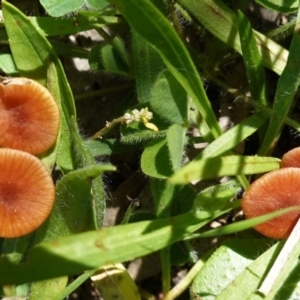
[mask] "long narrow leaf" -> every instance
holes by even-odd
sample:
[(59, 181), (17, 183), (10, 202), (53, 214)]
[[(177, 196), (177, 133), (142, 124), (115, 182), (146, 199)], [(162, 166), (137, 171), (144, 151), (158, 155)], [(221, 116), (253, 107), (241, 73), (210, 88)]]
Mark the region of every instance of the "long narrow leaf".
[(299, 6), (298, 15), (296, 20), (295, 29), (292, 40), (287, 64), (278, 82), (273, 108), (272, 114), (270, 120), (269, 126), (266, 133), (265, 138), (259, 152), (262, 156), (263, 155), (267, 154), (272, 145), (276, 138), (284, 122), (284, 119), (288, 114), (296, 93), (298, 89), (300, 82), (300, 60), (299, 56), (300, 48), (300, 38), (299, 34), (300, 18), (300, 4)]
[(265, 74), (262, 62), (262, 58), (257, 45), (254, 34), (251, 27), (250, 23), (241, 11), (238, 12), (239, 32), (242, 52), (249, 84), (251, 94), (252, 98), (264, 105), (267, 105), (266, 92), (266, 81)]
[(206, 158), (220, 155), (232, 149), (247, 138), (249, 136), (255, 132), (266, 122), (269, 117), (267, 113), (257, 113), (247, 118), (226, 132), (221, 136), (204, 149), (196, 158), (196, 160), (200, 160)]
[(211, 219), (206, 219), (202, 220), (197, 218), (192, 214), (187, 214), (169, 219), (162, 219), (154, 221), (146, 221), (107, 228), (100, 231), (94, 231), (70, 236), (51, 242), (42, 244), (33, 249), (30, 254), (27, 261), (18, 265), (12, 263), (5, 258), (0, 259), (0, 269), (6, 272), (0, 272), (0, 284), (17, 283), (17, 284), (39, 280), (43, 280), (60, 276), (82, 272), (88, 269), (100, 268), (102, 266), (125, 261), (151, 253), (161, 249), (179, 240), (205, 225)]
[(194, 180), (208, 179), (213, 178), (217, 178), (225, 176), (231, 176), (243, 174), (254, 174), (267, 172), (279, 168), (279, 164), (280, 160), (276, 158), (268, 157), (237, 156), (227, 156), (223, 157), (215, 157), (191, 162), (178, 171), (170, 178), (170, 182), (176, 184), (182, 184), (190, 182)]

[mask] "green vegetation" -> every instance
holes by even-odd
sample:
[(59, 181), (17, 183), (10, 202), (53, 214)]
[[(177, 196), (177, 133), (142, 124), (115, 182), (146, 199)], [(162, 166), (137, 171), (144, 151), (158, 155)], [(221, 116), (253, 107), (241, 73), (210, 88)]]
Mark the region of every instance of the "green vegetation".
[[(266, 297), (257, 291), (285, 241), (277, 242), (261, 236), (251, 227), (300, 207), (291, 207), (249, 220), (238, 217), (242, 194), (257, 175), (280, 168), (280, 159), (274, 154), (285, 125), (299, 135), (300, 125), (292, 113), (297, 104), (298, 88), (300, 81), (300, 1), (257, 1), (256, 5), (287, 14), (285, 18), (297, 18), (268, 35), (254, 30), (245, 13), (249, 1), (193, 0), (66, 0), (39, 0), (49, 16), (27, 16), (7, 1), (2, 0), (3, 21), (0, 30), (0, 39), (3, 44), (9, 42), (10, 51), (0, 54), (0, 67), (6, 76), (23, 76), (38, 81), (49, 90), (59, 105), (61, 116), (60, 133), (55, 146), (39, 157), (51, 173), (56, 167), (61, 177), (56, 183), (56, 201), (52, 212), (47, 221), (33, 233), (16, 239), (1, 239), (0, 280), (3, 296), (25, 299), (64, 299), (97, 270), (111, 276), (109, 266), (115, 264), (124, 281), (118, 285), (118, 299), (155, 299), (148, 296), (140, 296), (135, 284), (120, 264), (159, 251), (162, 271), (161, 290), (166, 300), (175, 299), (189, 287), (191, 299), (266, 299), (294, 299), (300, 294), (299, 262), (299, 245), (295, 246), (285, 266)], [(76, 104), (59, 56), (88, 58), (91, 70), (123, 78), (128, 91), (112, 119), (90, 139), (82, 137), (78, 128)], [(102, 227), (106, 209), (106, 188), (101, 175), (116, 171), (117, 166), (97, 162), (97, 157), (138, 151), (137, 163), (149, 181), (154, 210), (149, 221), (149, 213), (136, 218), (137, 210), (134, 203), (129, 204), (122, 223), (108, 228)], [(55, 37), (74, 34), (95, 28), (105, 40), (89, 50), (61, 42)], [(205, 87), (210, 85), (230, 96), (230, 109), (238, 111), (228, 130), (222, 131), (220, 121), (220, 99), (213, 99)], [(171, 286), (171, 265), (189, 265), (189, 272), (174, 290)], [(203, 256), (196, 257), (192, 240), (205, 241), (211, 237), (217, 237), (217, 246), (210, 246)], [(245, 85), (241, 88), (226, 71), (234, 72), (236, 64), (241, 64)], [(126, 37), (109, 35), (102, 28), (125, 27)], [(235, 149), (253, 136), (257, 142), (247, 153)], [(224, 216), (228, 216), (224, 225), (213, 229), (210, 225)], [(95, 278), (105, 300), (112, 297), (108, 287), (105, 291)], [(270, 89), (270, 76), (279, 82), (271, 94)], [(276, 40), (278, 36), (288, 40), (284, 47)], [(75, 281), (68, 283), (68, 276), (79, 275)], [(233, 8), (230, 2), (242, 2)], [(189, 37), (185, 27), (193, 32)], [(194, 148), (200, 142), (202, 149)], [(77, 100), (86, 101), (82, 95)], [(211, 104), (217, 100), (217, 108)]]

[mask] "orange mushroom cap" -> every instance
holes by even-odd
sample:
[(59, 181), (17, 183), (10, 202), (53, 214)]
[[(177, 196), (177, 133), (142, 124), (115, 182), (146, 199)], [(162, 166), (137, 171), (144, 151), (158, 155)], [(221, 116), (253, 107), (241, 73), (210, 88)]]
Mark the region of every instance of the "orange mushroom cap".
[[(246, 218), (251, 218), (279, 210), (288, 207), (300, 205), (300, 197), (299, 193), (300, 187), (300, 169), (296, 168), (285, 168), (273, 171), (264, 175), (251, 184), (247, 191), (244, 194), (241, 205)], [(256, 226), (253, 228), (267, 237), (279, 239), (288, 237), (299, 218), (300, 212), (298, 211), (293, 211)]]
[(282, 158), (281, 164), (281, 168), (292, 167), (300, 168), (300, 147), (297, 147), (285, 153)]
[(54, 99), (48, 90), (38, 83), (30, 79), (24, 78), (11, 78), (3, 80), (0, 84), (0, 146), (6, 148), (18, 149), (33, 154), (39, 154), (49, 149), (56, 141), (59, 129), (59, 109)]
[(44, 222), (51, 212), (55, 198), (55, 188), (51, 177), (46, 168), (40, 160), (34, 156), (25, 152), (13, 149), (1, 148), (0, 151), (0, 236), (6, 238), (13, 238), (25, 235), (35, 230)]

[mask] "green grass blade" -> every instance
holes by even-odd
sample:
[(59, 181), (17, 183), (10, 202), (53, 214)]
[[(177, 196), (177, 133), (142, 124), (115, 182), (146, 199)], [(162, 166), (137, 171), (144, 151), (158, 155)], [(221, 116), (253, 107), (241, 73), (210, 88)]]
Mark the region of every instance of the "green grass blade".
[(232, 176), (244, 174), (255, 174), (267, 172), (273, 170), (278, 169), (279, 167), (280, 160), (276, 158), (266, 157), (240, 156), (236, 155), (236, 156), (215, 157), (202, 160), (193, 161), (188, 164), (178, 171), (170, 178), (170, 182), (174, 184), (184, 184), (190, 182), (194, 180), (199, 180), (206, 179), (217, 178), (225, 176)]
[(195, 160), (199, 160), (223, 154), (228, 151), (232, 149), (248, 137), (255, 132), (266, 122), (269, 117), (267, 113), (257, 113), (247, 118), (226, 132), (221, 136), (210, 144), (197, 156)]
[(211, 237), (218, 236), (227, 235), (239, 232), (250, 228), (260, 224), (268, 221), (277, 217), (293, 211), (300, 211), (300, 206), (291, 206), (293, 207), (289, 207), (282, 209), (263, 215), (254, 218), (248, 219), (238, 222), (237, 222), (217, 228), (202, 233), (196, 234), (191, 235), (188, 239), (199, 238)]
[(295, 29), (292, 40), (287, 64), (278, 82), (274, 102), (273, 109), (267, 131), (259, 152), (262, 155), (266, 155), (272, 146), (272, 145), (276, 140), (278, 134), (290, 109), (299, 86), (300, 82), (300, 60), (299, 56), (300, 48), (300, 37), (298, 32), (300, 24), (300, 5), (295, 26)]
[(109, 4), (106, 0), (96, 0), (98, 1), (92, 0), (62, 0), (64, 1), (58, 0), (41, 0), (40, 2), (43, 6), (49, 15), (53, 16), (54, 17), (60, 17), (73, 12), (77, 11), (83, 7), (83, 6), (87, 6), (89, 8), (100, 10), (104, 8)]
[(238, 11), (238, 17), (239, 33), (240, 39), (242, 52), (249, 84), (249, 86), (252, 98), (264, 105), (267, 105), (266, 88), (266, 81), (264, 69), (262, 63), (262, 58), (258, 48), (256, 40), (250, 23), (241, 11)]

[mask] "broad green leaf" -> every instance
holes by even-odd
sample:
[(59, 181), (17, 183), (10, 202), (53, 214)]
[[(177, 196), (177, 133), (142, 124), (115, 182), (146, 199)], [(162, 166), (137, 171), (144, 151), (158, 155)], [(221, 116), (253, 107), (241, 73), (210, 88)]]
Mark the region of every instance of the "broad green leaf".
[(151, 187), (155, 209), (156, 215), (160, 217), (176, 216), (177, 215), (191, 212), (196, 194), (194, 190), (190, 187), (186, 185), (184, 186), (180, 186), (170, 185), (167, 181), (155, 178), (151, 178)]
[(59, 17), (77, 11), (85, 6), (89, 8), (96, 9), (100, 10), (104, 8), (109, 4), (106, 0), (62, 0), (64, 1), (56, 0), (40, 0), (41, 3), (49, 14), (50, 15), (54, 17)]
[(269, 117), (267, 113), (262, 112), (260, 113), (256, 113), (242, 121), (238, 124), (224, 133), (217, 139), (207, 146), (196, 158), (196, 160), (199, 160), (223, 154), (232, 149), (248, 137), (255, 132), (266, 122)]
[[(284, 299), (295, 300), (299, 298), (299, 271), (300, 265), (298, 260), (300, 247), (298, 242), (297, 249), (292, 254), (289, 261), (281, 272), (279, 278), (274, 284), (273, 289), (269, 295), (265, 297), (257, 292), (257, 291), (275, 259), (282, 247), (284, 242), (279, 242), (260, 256), (243, 271), (239, 276), (220, 293), (216, 299), (220, 300), (225, 299), (229, 299), (231, 295), (235, 294), (235, 299), (240, 300), (248, 299), (259, 300), (265, 299), (270, 300), (277, 298), (280, 299)], [(252, 247), (257, 244), (258, 240), (256, 240), (250, 248), (256, 248)]]
[(0, 54), (0, 69), (6, 74), (10, 76), (15, 76), (19, 74), (19, 71), (18, 71), (12, 56), (11, 54)]
[(185, 124), (187, 121), (187, 95), (184, 89), (179, 85), (177, 80), (174, 77), (169, 71), (165, 71), (161, 73), (155, 82), (151, 90), (151, 95), (150, 106), (153, 111), (162, 118), (166, 120), (171, 123), (175, 123), (181, 125)]
[(136, 89), (139, 103), (145, 103), (150, 102), (151, 98), (151, 90), (155, 81), (160, 73), (166, 68), (160, 56), (150, 44), (141, 36), (133, 30), (132, 33), (132, 45), (134, 65), (134, 69), (136, 84)]
[(157, 179), (155, 178), (151, 178), (150, 180), (151, 188), (155, 210), (156, 216), (159, 218), (163, 218), (170, 217), (171, 215), (171, 211), (172, 203), (174, 199), (173, 198), (175, 191), (174, 185), (170, 185), (166, 180)]
[(57, 184), (56, 193), (56, 201), (46, 227), (47, 231), (43, 236), (43, 240), (47, 241), (51, 241), (60, 237), (67, 236), (76, 233), (84, 232), (84, 231), (97, 229), (93, 222), (93, 213), (91, 209), (91, 204), (93, 196), (91, 193), (92, 181), (106, 171), (115, 171), (114, 167), (110, 165), (96, 165), (87, 167), (73, 171), (64, 176)]
[[(187, 10), (209, 31), (215, 36), (241, 54), (241, 48), (238, 29), (237, 17), (222, 0), (203, 0), (199, 1), (189, 0), (178, 0), (177, 2)], [(278, 74), (281, 74), (287, 62), (288, 51), (262, 34), (254, 30), (255, 37), (263, 59), (263, 64)]]
[(298, 1), (296, 0), (255, 0), (258, 4), (262, 5), (269, 9), (284, 13), (293, 12), (297, 11), (298, 5)]
[(68, 278), (66, 275), (66, 277), (51, 279), (53, 280), (41, 281), (37, 282), (33, 284), (30, 290), (30, 296), (29, 300), (42, 300), (40, 299), (47, 300), (53, 300), (54, 296), (55, 295), (59, 293), (63, 290), (64, 290), (68, 282)]
[[(52, 48), (48, 41), (39, 33), (29, 20), (29, 19), (13, 6), (7, 2), (3, 0), (3, 14), (5, 26), (10, 42), (10, 47), (14, 61), (21, 75), (25, 77), (28, 77), (37, 81), (46, 86), (47, 71), (49, 63), (49, 56), (51, 57), (54, 53)], [(23, 59), (25, 55), (26, 59)]]
[[(132, 29), (132, 44), (133, 58), (134, 70), (136, 82), (136, 90), (139, 103), (145, 103), (150, 102), (151, 98), (151, 90), (156, 80), (160, 73), (164, 71), (166, 67), (157, 51), (141, 36)], [(152, 3), (162, 12), (167, 16), (166, 3), (163, 1), (157, 0), (153, 0)]]
[(215, 157), (191, 162), (178, 171), (170, 178), (170, 182), (176, 184), (182, 184), (190, 182), (194, 180), (200, 180), (204, 179), (217, 178), (225, 176), (231, 176), (243, 174), (255, 174), (262, 173), (277, 169), (280, 167), (280, 160), (276, 158), (266, 157), (240, 156), (236, 155), (236, 156)]
[(230, 299), (234, 294), (236, 300), (252, 299), (257, 300), (261, 300), (265, 298), (262, 295), (258, 294), (257, 291), (261, 282), (261, 279), (266, 273), (274, 259), (277, 255), (282, 245), (282, 241), (281, 243), (276, 244), (257, 258), (257, 259), (245, 268), (243, 272), (224, 289), (215, 299), (219, 300), (226, 299)]
[(207, 129), (211, 134), (207, 137), (211, 140), (217, 137), (222, 133), (202, 84), (201, 80), (194, 64), (185, 46), (170, 23), (158, 9), (149, 1), (119, 0), (111, 0), (110, 2), (118, 8), (129, 23), (134, 31), (150, 43), (159, 54), (171, 73), (193, 99), (197, 108), (204, 119)]
[[(49, 40), (49, 41), (55, 50), (58, 55), (64, 55), (77, 57), (84, 58), (88, 58), (89, 51), (80, 47), (75, 46), (70, 44), (63, 43), (56, 40)], [(37, 31), (41, 33), (41, 35), (45, 36), (49, 35), (53, 35), (57, 34), (57, 28), (54, 26), (52, 21), (52, 26), (50, 26), (51, 22), (50, 21), (54, 18), (46, 18), (48, 19), (49, 27), (44, 28), (40, 28), (37, 22), (39, 21), (36, 21), (42, 18), (31, 17), (27, 17), (36, 28)], [(0, 39), (6, 41), (8, 40), (8, 37), (6, 31), (2, 30), (0, 30)], [(54, 21), (55, 23), (56, 25), (56, 21)], [(54, 27), (54, 32), (53, 30)]]
[(259, 151), (260, 155), (265, 155), (269, 152), (272, 145), (276, 142), (278, 133), (281, 129), (284, 122), (284, 118), (288, 115), (289, 112), (300, 83), (300, 60), (299, 56), (300, 46), (300, 38), (298, 28), (300, 25), (300, 1), (299, 4), (299, 8), (295, 26), (295, 28), (291, 44), (287, 63), (280, 78), (278, 80), (272, 112), (268, 128), (264, 139)]
[(259, 49), (250, 23), (245, 16), (240, 10), (238, 13), (238, 25), (241, 46), (243, 58), (245, 64), (247, 77), (252, 98), (261, 103), (262, 104), (267, 106), (266, 83), (265, 73), (263, 67), (261, 54), (259, 53)]
[(157, 178), (165, 179), (169, 177), (173, 172), (171, 164), (167, 142), (166, 138), (161, 138), (156, 140), (150, 141), (145, 148), (141, 158), (141, 166), (142, 170), (146, 175)]
[(71, 137), (66, 118), (65, 114), (63, 114), (61, 120), (62, 135), (60, 140), (56, 162), (61, 172), (65, 174), (72, 170), (76, 168), (75, 162), (73, 160), (74, 154), (73, 150), (71, 146)]
[(194, 279), (191, 289), (191, 294), (199, 296), (204, 300), (213, 300), (232, 282), (236, 279), (236, 277), (244, 271), (246, 267), (250, 265), (257, 257), (261, 252), (267, 250), (270, 246), (270, 239), (233, 239), (233, 240), (225, 242), (225, 244), (218, 248), (208, 260)]
[(105, 24), (101, 24), (96, 17), (92, 18), (92, 17), (83, 16), (77, 15), (79, 16), (74, 16), (66, 18), (41, 17), (29, 17), (30, 22), (35, 26), (38, 32), (45, 36), (57, 36), (62, 35), (80, 33), (78, 32), (89, 30), (94, 28), (96, 24), (99, 26), (105, 26)]
[(220, 211), (225, 207), (229, 200), (233, 198), (241, 189), (240, 185), (234, 180), (230, 180), (230, 181), (217, 185), (207, 188), (200, 192), (198, 196), (194, 199), (194, 212), (197, 217), (201, 218), (206, 217), (210, 217)]
[(171, 209), (171, 216), (174, 216), (182, 214), (191, 212), (193, 209), (193, 204), (196, 197), (196, 193), (190, 186), (186, 185), (182, 186), (177, 186), (175, 187)]
[(92, 154), (94, 156), (101, 156), (115, 154), (121, 153), (125, 153), (130, 151), (134, 151), (140, 149), (140, 146), (136, 145), (130, 145), (122, 144), (119, 140), (115, 139), (104, 139), (102, 140), (88, 140), (84, 141), (85, 144)]
[[(73, 156), (75, 153), (75, 157), (73, 157), (73, 161), (75, 162), (76, 168), (92, 167), (96, 165), (96, 162), (92, 154), (89, 150), (85, 145), (83, 140), (80, 135), (74, 117), (70, 117), (68, 125), (72, 137), (71, 142), (71, 146), (73, 150)], [(105, 205), (105, 190), (104, 185), (100, 176), (99, 176), (92, 181), (92, 188), (91, 192), (93, 196), (90, 202), (90, 206), (92, 210), (92, 215), (95, 228), (101, 228), (104, 217)]]
[(186, 129), (179, 125), (175, 124), (173, 124), (167, 131), (167, 142), (169, 153), (171, 163), (173, 171), (175, 171), (179, 169), (182, 164), (184, 148), (185, 144), (185, 137)]

